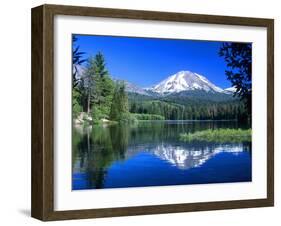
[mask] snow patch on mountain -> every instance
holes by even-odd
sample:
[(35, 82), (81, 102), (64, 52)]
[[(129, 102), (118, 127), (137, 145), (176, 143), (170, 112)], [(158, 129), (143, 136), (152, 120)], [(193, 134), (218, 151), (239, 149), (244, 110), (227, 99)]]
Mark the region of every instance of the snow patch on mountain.
[(236, 87), (230, 87), (225, 89), (222, 91), (226, 94), (232, 94), (236, 91)]
[(150, 90), (154, 92), (163, 94), (172, 93), (176, 93), (184, 91), (195, 90), (202, 90), (208, 92), (217, 92), (222, 93), (223, 89), (215, 85), (208, 80), (208, 79), (203, 76), (193, 72), (189, 71), (182, 71), (170, 76), (166, 79), (162, 81), (158, 84), (152, 87)]

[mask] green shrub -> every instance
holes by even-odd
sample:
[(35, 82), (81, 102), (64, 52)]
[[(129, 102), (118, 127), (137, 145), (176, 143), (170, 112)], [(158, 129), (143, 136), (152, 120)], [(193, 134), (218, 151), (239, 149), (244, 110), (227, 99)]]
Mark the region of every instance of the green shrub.
[(128, 113), (124, 113), (120, 114), (120, 115), (118, 119), (118, 122), (121, 123), (136, 123), (137, 121), (136, 117), (132, 114)]

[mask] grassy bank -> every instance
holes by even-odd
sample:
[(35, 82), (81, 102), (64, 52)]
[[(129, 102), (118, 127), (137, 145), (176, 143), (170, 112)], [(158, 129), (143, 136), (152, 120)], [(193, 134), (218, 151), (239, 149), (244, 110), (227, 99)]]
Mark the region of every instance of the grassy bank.
[(245, 130), (239, 129), (217, 129), (213, 130), (209, 129), (207, 130), (199, 131), (192, 133), (184, 133), (180, 134), (180, 139), (187, 142), (196, 141), (219, 142), (240, 142), (251, 141), (251, 136), (252, 130), (250, 129)]

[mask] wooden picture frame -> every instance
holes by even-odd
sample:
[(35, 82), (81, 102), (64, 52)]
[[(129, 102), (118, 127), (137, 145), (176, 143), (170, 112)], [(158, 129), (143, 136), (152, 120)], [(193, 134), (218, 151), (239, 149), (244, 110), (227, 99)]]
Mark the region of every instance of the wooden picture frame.
[[(151, 214), (155, 214), (196, 211), (228, 209), (258, 207), (274, 206), (274, 20), (270, 19), (218, 16), (146, 11), (129, 10), (121, 9), (98, 8), (54, 5), (43, 5), (32, 9), (32, 118), (32, 204), (31, 212), (33, 217), (44, 221), (74, 219), (106, 217)], [(191, 203), (182, 203), (165, 205), (143, 206), (115, 208), (85, 209), (81, 209), (65, 211), (54, 211), (54, 204), (54, 112), (54, 15), (62, 15), (132, 19), (161, 21), (199, 23), (225, 25), (233, 25), (263, 27), (267, 29), (267, 198), (261, 199)]]

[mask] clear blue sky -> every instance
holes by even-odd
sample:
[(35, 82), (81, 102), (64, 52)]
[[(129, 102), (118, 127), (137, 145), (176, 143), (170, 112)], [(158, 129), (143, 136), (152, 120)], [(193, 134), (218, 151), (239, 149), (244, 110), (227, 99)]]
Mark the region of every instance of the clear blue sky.
[(149, 87), (158, 83), (169, 76), (183, 70), (188, 70), (203, 75), (216, 85), (222, 88), (227, 88), (232, 85), (226, 78), (225, 74), (226, 64), (223, 58), (219, 57), (218, 53), (221, 43), (216, 41), (203, 41), (181, 40), (162, 39), (150, 38), (139, 38), (119, 37), (105, 36), (83, 35), (75, 35), (78, 39), (75, 45), (80, 45), (80, 50), (86, 53), (84, 56), (85, 58), (91, 55), (95, 55), (99, 50), (104, 54), (106, 61), (106, 65), (112, 77), (119, 79), (123, 79), (133, 83), (141, 87)]

